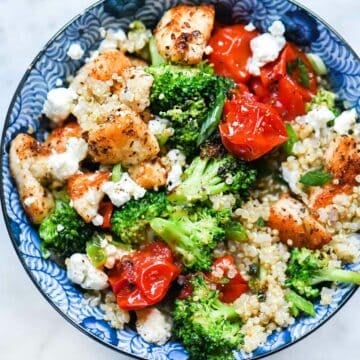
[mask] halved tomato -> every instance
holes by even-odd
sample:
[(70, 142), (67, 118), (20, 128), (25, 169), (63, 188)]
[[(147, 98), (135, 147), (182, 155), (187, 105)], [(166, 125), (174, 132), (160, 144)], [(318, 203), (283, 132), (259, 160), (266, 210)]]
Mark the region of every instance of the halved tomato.
[(223, 120), (219, 127), (223, 144), (228, 151), (238, 157), (244, 160), (251, 161), (259, 158), (287, 140), (287, 133), (283, 122), (277, 111), (270, 104), (263, 104), (250, 95), (242, 95), (224, 103)]
[(256, 31), (246, 31), (244, 25), (237, 24), (235, 25), (218, 28), (210, 39), (209, 44), (213, 50), (209, 57), (210, 62), (214, 65), (215, 74), (231, 77), (236, 83), (246, 83), (250, 77), (250, 75), (247, 69), (247, 64), (251, 56), (250, 41), (260, 34)]

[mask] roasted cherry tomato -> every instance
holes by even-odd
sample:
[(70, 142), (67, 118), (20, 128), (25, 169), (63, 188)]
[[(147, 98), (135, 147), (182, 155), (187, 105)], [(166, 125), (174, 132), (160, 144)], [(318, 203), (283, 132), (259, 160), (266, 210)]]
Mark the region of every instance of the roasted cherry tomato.
[(271, 105), (262, 103), (258, 101), (251, 95), (241, 95), (230, 100), (225, 103), (223, 114), (223, 120), (219, 127), (223, 144), (228, 151), (238, 157), (245, 160), (250, 161), (257, 159), (270, 151), (287, 140), (287, 132), (282, 120), (276, 110)]
[(103, 218), (103, 223), (101, 226), (102, 229), (110, 229), (111, 227), (111, 219), (114, 207), (112, 203), (109, 201), (102, 201), (99, 206), (99, 213)]
[(215, 261), (212, 267), (212, 272), (210, 276), (210, 280), (216, 284), (217, 288), (220, 292), (220, 300), (226, 303), (230, 303), (234, 301), (247, 291), (248, 291), (248, 286), (246, 281), (242, 277), (237, 269), (234, 264), (234, 260), (232, 256), (223, 256)]
[(164, 243), (156, 242), (145, 247), (144, 249), (133, 254), (122, 258), (116, 265), (116, 267), (109, 272), (109, 282), (116, 296), (119, 307), (125, 310), (133, 310), (140, 309), (159, 302), (164, 298), (172, 282), (177, 278), (180, 273), (180, 269), (173, 261), (173, 257), (170, 249)]
[(236, 82), (245, 83), (249, 79), (250, 75), (247, 69), (247, 65), (248, 61), (251, 56), (250, 41), (259, 34), (256, 30), (250, 32), (246, 30), (244, 25), (233, 25), (220, 28), (216, 30), (209, 43), (213, 50), (209, 57), (210, 62), (214, 65), (215, 72), (220, 75), (231, 77)]
[(267, 87), (272, 83), (284, 77), (288, 76), (292, 79), (305, 90), (306, 89), (312, 93), (316, 93), (317, 87), (316, 75), (312, 67), (305, 54), (293, 44), (287, 42), (287, 44), (276, 61), (265, 66), (261, 70), (261, 79), (265, 87)]
[(258, 97), (261, 102), (272, 104), (278, 111), (284, 120), (291, 120), (300, 115), (306, 113), (306, 103), (311, 100), (312, 95), (316, 93), (317, 89), (316, 75), (304, 53), (299, 50), (295, 45), (288, 43), (282, 52), (278, 60), (261, 68), (261, 74), (260, 79), (253, 80), (250, 87)]

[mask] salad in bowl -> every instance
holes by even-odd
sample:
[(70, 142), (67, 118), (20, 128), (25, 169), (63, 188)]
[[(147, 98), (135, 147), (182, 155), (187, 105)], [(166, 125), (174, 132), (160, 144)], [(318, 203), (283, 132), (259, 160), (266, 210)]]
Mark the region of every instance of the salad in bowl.
[[(228, 24), (217, 17), (215, 5), (176, 5), (166, 11), (152, 30), (139, 20), (132, 21), (127, 29), (100, 27), (101, 43), (86, 55), (80, 43), (74, 42), (66, 49), (68, 58), (84, 61), (82, 66), (47, 92), (41, 116), (42, 138), (34, 137), (31, 131), (19, 131), (9, 144), (9, 166), (23, 209), (41, 239), (41, 254), (66, 270), (67, 278), (84, 293), (86, 306), (100, 308), (107, 326), (116, 331), (128, 327), (133, 328), (145, 342), (162, 346), (173, 339), (183, 344), (190, 359), (232, 359), (236, 350), (248, 357), (275, 334), (293, 325), (299, 319), (316, 317), (315, 306), (330, 307), (339, 284), (360, 284), (360, 272), (347, 268), (358, 261), (360, 248), (356, 233), (360, 231), (360, 127), (356, 110), (336, 95), (329, 84), (327, 67), (321, 56), (308, 51), (306, 34), (296, 40), (287, 34), (289, 23), (275, 18), (266, 29), (259, 29), (251, 22)], [(309, 27), (308, 37), (318, 29)]]

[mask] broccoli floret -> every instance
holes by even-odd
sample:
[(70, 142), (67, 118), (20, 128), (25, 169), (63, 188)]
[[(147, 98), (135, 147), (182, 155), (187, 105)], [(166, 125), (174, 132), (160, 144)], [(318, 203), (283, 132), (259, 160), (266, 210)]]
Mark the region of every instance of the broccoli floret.
[(167, 210), (168, 201), (164, 192), (147, 192), (143, 198), (136, 200), (133, 199), (128, 202), (120, 209), (114, 211), (111, 221), (112, 226), (112, 230), (115, 235), (119, 236), (122, 242), (130, 244), (138, 244), (146, 241), (148, 236), (149, 224), (153, 218), (164, 216)]
[(176, 300), (174, 309), (172, 313), (174, 320), (174, 331), (176, 336), (182, 341), (189, 353), (191, 359), (203, 360), (212, 359), (220, 359), (229, 360), (233, 359), (232, 351), (240, 348), (243, 344), (243, 336), (241, 332), (241, 320), (233, 307), (220, 301), (218, 291), (211, 289), (204, 279), (203, 275), (198, 275), (189, 281), (193, 290), (191, 295), (183, 299)]
[(337, 282), (350, 283), (360, 285), (360, 273), (353, 271), (340, 269), (329, 267), (329, 261), (327, 257), (319, 251), (314, 251), (304, 248), (300, 249), (296, 248), (292, 250), (290, 259), (287, 268), (287, 272), (288, 278), (285, 284), (299, 294), (308, 299), (314, 299), (318, 298), (320, 294), (320, 288), (316, 285), (326, 282)]
[(174, 192), (169, 195), (168, 199), (172, 202), (180, 204), (184, 204), (207, 200), (209, 196), (230, 192), (240, 195), (246, 195), (248, 189), (256, 178), (256, 171), (243, 162), (239, 161), (231, 155), (227, 155), (221, 158), (204, 158), (198, 157), (194, 159), (188, 168), (184, 171), (182, 182), (179, 186), (175, 188)]
[(198, 145), (203, 141), (215, 130), (220, 118), (227, 92), (233, 85), (232, 80), (214, 75), (213, 70), (210, 66), (206, 65), (198, 67), (189, 67), (161, 64), (163, 65), (147, 67), (147, 71), (154, 77), (154, 82), (151, 90), (150, 99), (152, 112), (171, 121), (171, 126), (175, 130), (173, 135), (168, 139), (168, 145), (181, 150), (187, 155), (192, 155), (196, 153), (198, 149)]
[(309, 103), (307, 103), (306, 108), (307, 111), (310, 111), (317, 107), (321, 105), (324, 105), (332, 111), (335, 115), (336, 116), (340, 115), (341, 111), (336, 101), (336, 94), (330, 91), (321, 88)]
[(187, 270), (197, 271), (208, 270), (213, 262), (213, 251), (219, 241), (223, 240), (225, 235), (225, 231), (220, 225), (217, 216), (212, 214), (211, 210), (205, 209), (192, 209), (187, 212), (184, 210), (181, 215), (171, 216), (168, 219), (158, 218), (153, 219), (150, 224), (154, 232), (171, 247), (174, 253), (181, 256), (183, 264)]
[(67, 257), (75, 253), (84, 253), (86, 248), (86, 242), (89, 241), (94, 231), (92, 226), (84, 222), (83, 220), (70, 205), (68, 200), (58, 199), (56, 201), (54, 210), (49, 214), (41, 224), (39, 228), (39, 235), (42, 240), (42, 248), (44, 254), (48, 253), (58, 257)]
[(247, 233), (245, 228), (240, 222), (236, 221), (229, 221), (225, 226), (225, 236), (226, 240), (237, 242), (246, 242), (247, 238)]

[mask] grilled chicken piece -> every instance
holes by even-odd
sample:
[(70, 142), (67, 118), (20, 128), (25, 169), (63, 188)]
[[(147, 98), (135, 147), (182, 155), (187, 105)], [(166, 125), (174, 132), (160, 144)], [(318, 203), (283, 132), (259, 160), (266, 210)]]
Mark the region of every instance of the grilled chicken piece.
[[(10, 149), (10, 167), (12, 175), (15, 180), (22, 204), (27, 214), (33, 223), (38, 224), (47, 216), (54, 206), (54, 200), (51, 194), (45, 187), (50, 184), (54, 188), (57, 184), (62, 185), (67, 178), (78, 171), (79, 167), (79, 162), (85, 158), (87, 149), (87, 145), (81, 137), (81, 130), (78, 124), (74, 123), (70, 123), (63, 127), (55, 129), (44, 143), (39, 143), (33, 137), (26, 134), (20, 134), (12, 141)], [(72, 153), (67, 153), (68, 149), (68, 141), (72, 142)]]
[(199, 63), (202, 59), (213, 28), (214, 23), (215, 11), (213, 5), (189, 6), (191, 5), (179, 5), (167, 11), (158, 24), (154, 32), (156, 44), (160, 54), (167, 60), (172, 62), (190, 65)]
[(47, 157), (48, 153), (48, 150), (43, 148), (34, 138), (26, 134), (18, 134), (11, 144), (10, 151), (10, 167), (11, 173), (16, 183), (20, 198), (22, 204), (26, 213), (33, 223), (40, 224), (49, 213), (50, 213), (54, 206), (54, 200), (50, 192), (44, 188), (38, 179), (34, 176), (30, 170), (30, 168), (37, 156)]
[(52, 151), (55, 151), (60, 153), (66, 151), (67, 140), (72, 137), (81, 138), (82, 131), (78, 123), (74, 122), (70, 122), (62, 127), (57, 128), (52, 131), (46, 140), (43, 145)]
[(137, 184), (146, 189), (152, 189), (160, 187), (166, 185), (167, 179), (167, 174), (168, 172), (166, 167), (159, 158), (154, 159), (156, 160), (144, 162), (133, 166), (128, 169), (128, 172), (130, 176)]
[(309, 206), (311, 210), (316, 212), (319, 208), (324, 208), (332, 204), (335, 196), (343, 194), (347, 194), (347, 195), (352, 193), (352, 187), (349, 185), (338, 185), (330, 184), (323, 187), (314, 187), (311, 189)]
[(89, 146), (89, 153), (94, 162), (99, 162), (103, 164), (115, 164), (120, 163), (127, 167), (133, 165), (152, 159), (157, 155), (160, 149), (155, 136), (150, 133), (148, 126), (135, 112), (127, 108), (122, 107), (122, 109), (107, 117), (104, 122), (84, 134)]
[(339, 180), (339, 184), (347, 184), (352, 185), (356, 184), (356, 176), (360, 175), (360, 144), (356, 141), (354, 137), (348, 135), (344, 135), (338, 137), (331, 142), (325, 154), (325, 160), (328, 169), (334, 178)]
[(305, 247), (311, 249), (319, 249), (331, 241), (331, 236), (321, 224), (310, 215), (308, 209), (300, 202), (286, 195), (271, 207), (268, 223), (270, 227), (279, 231), (280, 240), (284, 243), (292, 247)]
[(38, 179), (43, 184), (61, 185), (72, 175), (79, 171), (80, 162), (85, 159), (87, 152), (87, 144), (81, 136), (81, 130), (79, 124), (72, 122), (60, 128), (57, 128), (52, 132), (44, 143), (39, 145), (39, 148), (30, 166), (30, 170), (34, 177)]
[(107, 50), (95, 58), (89, 65), (89, 73), (91, 77), (97, 80), (104, 81), (110, 80), (114, 74), (121, 75), (125, 69), (133, 66), (132, 61), (122, 52), (118, 50)]
[(91, 222), (98, 213), (99, 205), (104, 196), (104, 192), (101, 189), (102, 184), (108, 180), (110, 176), (110, 172), (97, 172), (95, 173), (74, 174), (69, 180), (67, 186), (67, 191), (72, 202), (73, 207), (84, 220), (86, 222)]

